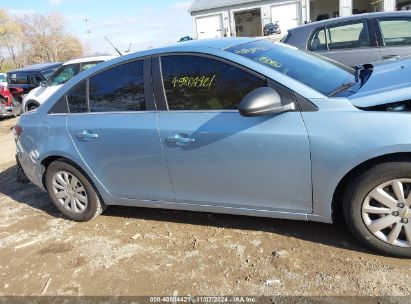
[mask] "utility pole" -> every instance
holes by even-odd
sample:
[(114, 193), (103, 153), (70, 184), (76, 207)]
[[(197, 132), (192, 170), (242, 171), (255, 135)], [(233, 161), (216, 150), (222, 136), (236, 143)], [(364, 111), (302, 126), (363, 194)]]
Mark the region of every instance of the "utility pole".
[(89, 23), (91, 20), (87, 17), (86, 16), (83, 20), (85, 23), (87, 37), (86, 46), (86, 52), (90, 54), (87, 55), (91, 55), (93, 51), (92, 46), (91, 36), (91, 32), (90, 28)]

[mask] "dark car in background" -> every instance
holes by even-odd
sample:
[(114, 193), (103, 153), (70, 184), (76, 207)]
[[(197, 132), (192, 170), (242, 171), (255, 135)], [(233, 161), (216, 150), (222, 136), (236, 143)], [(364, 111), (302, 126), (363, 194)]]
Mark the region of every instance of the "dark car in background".
[(308, 24), (289, 30), (287, 35), (283, 38), (282, 42), (295, 46), (301, 49), (315, 52), (350, 66), (352, 66), (411, 55), (411, 12), (403, 11), (399, 12), (369, 13), (346, 17), (336, 18)]
[(28, 94), (31, 90), (39, 86), (41, 81), (45, 81), (62, 65), (61, 61), (60, 63), (52, 63), (38, 64), (29, 66), (8, 72), (7, 77), (8, 88), (13, 95), (16, 100), (21, 101), (22, 99), (22, 95)]
[(277, 34), (281, 34), (281, 30), (279, 25), (278, 22), (274, 22), (276, 23), (269, 23), (264, 26), (263, 32), (264, 36), (267, 36)]

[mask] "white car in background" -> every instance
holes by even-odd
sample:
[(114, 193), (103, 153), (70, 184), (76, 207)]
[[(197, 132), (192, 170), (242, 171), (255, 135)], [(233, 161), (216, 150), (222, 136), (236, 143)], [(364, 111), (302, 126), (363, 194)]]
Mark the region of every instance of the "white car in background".
[(114, 55), (102, 55), (98, 56), (86, 57), (72, 60), (65, 63), (56, 71), (50, 77), (47, 82), (45, 81), (41, 83), (41, 86), (34, 89), (28, 94), (24, 97), (22, 106), (23, 112), (33, 111), (46, 101), (51, 95), (55, 92), (65, 83), (80, 73), (98, 64), (112, 59), (118, 56)]

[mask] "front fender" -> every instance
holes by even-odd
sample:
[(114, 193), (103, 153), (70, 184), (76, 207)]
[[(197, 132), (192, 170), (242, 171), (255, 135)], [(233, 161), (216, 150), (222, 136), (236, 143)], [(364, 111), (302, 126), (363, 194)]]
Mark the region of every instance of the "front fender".
[(317, 112), (309, 112), (303, 113), (304, 119), (310, 139), (310, 146), (312, 165), (313, 209), (313, 217), (318, 217), (320, 221), (332, 222), (332, 202), (334, 193), (339, 183), (345, 175), (358, 166), (369, 160), (386, 155), (411, 152), (411, 133), (404, 131), (411, 129), (411, 115), (406, 113), (364, 111), (351, 107), (343, 107), (339, 104), (334, 108), (330, 107), (322, 108)]

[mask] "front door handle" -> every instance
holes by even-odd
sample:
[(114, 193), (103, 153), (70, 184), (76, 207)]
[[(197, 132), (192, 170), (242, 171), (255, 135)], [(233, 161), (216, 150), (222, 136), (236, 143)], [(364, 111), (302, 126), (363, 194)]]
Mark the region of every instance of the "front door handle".
[(85, 130), (77, 134), (77, 137), (81, 139), (96, 139), (98, 138), (98, 134), (91, 132), (93, 131), (87, 130)]
[(180, 144), (188, 144), (193, 143), (195, 142), (195, 138), (191, 138), (188, 136), (184, 134), (174, 134), (176, 135), (167, 138), (167, 141), (171, 143)]

